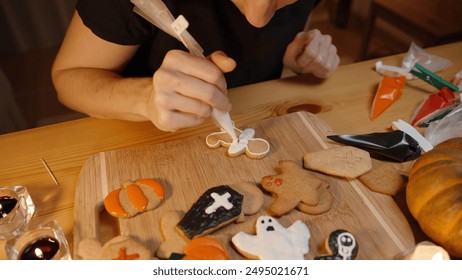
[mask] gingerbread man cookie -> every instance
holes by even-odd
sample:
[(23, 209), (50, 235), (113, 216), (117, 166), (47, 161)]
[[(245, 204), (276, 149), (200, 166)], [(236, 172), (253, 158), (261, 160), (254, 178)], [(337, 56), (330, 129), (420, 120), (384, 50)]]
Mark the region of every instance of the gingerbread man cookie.
[(329, 190), (329, 184), (313, 175), (311, 172), (300, 167), (294, 161), (282, 160), (279, 163), (280, 174), (276, 175), (266, 176), (262, 178), (261, 183), (262, 188), (272, 193), (274, 200), (268, 209), (271, 214), (277, 216), (281, 216), (287, 213), (296, 207), (300, 210), (308, 214), (320, 214), (326, 212), (331, 208), (333, 201), (333, 197)]
[(260, 138), (254, 138), (255, 132), (253, 128), (247, 128), (243, 131), (234, 127), (237, 138), (233, 141), (230, 135), (223, 130), (220, 132), (209, 134), (206, 138), (206, 143), (208, 147), (213, 148), (217, 148), (222, 146), (228, 148), (228, 156), (232, 157), (236, 157), (244, 153), (250, 158), (259, 159), (265, 157), (269, 151), (270, 147), (269, 143), (265, 140)]
[(232, 243), (241, 254), (250, 259), (275, 260), (300, 260), (304, 259), (304, 255), (309, 252), (309, 246), (310, 232), (307, 226), (299, 220), (295, 222), (288, 228), (283, 227), (277, 220), (270, 216), (262, 216), (257, 219), (256, 226), (256, 235), (252, 235), (242, 232), (238, 233), (232, 237)]

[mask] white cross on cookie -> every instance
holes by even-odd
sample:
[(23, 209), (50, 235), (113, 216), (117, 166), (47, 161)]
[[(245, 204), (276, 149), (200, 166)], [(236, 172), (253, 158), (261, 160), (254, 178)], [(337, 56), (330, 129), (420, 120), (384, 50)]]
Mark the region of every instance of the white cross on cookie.
[(211, 214), (215, 212), (219, 207), (223, 207), (228, 210), (229, 210), (234, 206), (228, 200), (231, 196), (231, 194), (227, 192), (222, 195), (218, 195), (220, 194), (214, 192), (214, 193), (211, 194), (211, 196), (214, 200), (214, 203), (205, 209), (205, 213), (207, 214)]

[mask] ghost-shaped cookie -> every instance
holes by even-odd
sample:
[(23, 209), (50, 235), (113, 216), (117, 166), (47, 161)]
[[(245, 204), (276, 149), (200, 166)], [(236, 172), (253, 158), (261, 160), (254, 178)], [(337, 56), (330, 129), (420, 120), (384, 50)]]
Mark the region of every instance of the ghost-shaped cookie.
[(310, 232), (306, 224), (299, 220), (295, 222), (288, 228), (283, 227), (274, 217), (268, 216), (261, 216), (257, 219), (256, 226), (256, 235), (251, 235), (243, 232), (239, 232), (231, 238), (232, 243), (241, 254), (250, 259), (275, 260), (303, 260), (305, 254), (309, 253), (309, 246)]

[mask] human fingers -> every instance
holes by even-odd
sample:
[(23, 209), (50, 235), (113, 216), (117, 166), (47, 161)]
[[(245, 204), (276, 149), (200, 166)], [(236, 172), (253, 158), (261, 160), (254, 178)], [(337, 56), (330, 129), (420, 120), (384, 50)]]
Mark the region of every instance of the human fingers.
[[(337, 53), (337, 49), (332, 43), (332, 39), (330, 35), (325, 35), (321, 34), (319, 30), (311, 30), (310, 32), (313, 36), (311, 41), (306, 46), (303, 54), (298, 57), (298, 63), (302, 69), (303, 73), (312, 73), (319, 77), (327, 77), (335, 71), (338, 66), (339, 62), (339, 58)], [(320, 76), (319, 73), (323, 73)]]
[[(231, 108), (231, 105), (227, 97), (214, 85), (192, 76), (170, 69), (160, 69), (155, 73), (153, 78), (154, 88), (156, 92), (155, 101), (158, 105), (179, 111), (185, 111), (198, 114), (198, 115), (205, 116), (207, 107), (210, 112), (212, 107), (224, 111), (228, 112)], [(175, 99), (182, 97), (181, 100), (187, 99), (191, 99), (190, 104), (203, 104), (200, 111), (181, 107), (186, 103), (180, 103)]]
[(207, 83), (215, 85), (221, 92), (226, 93), (227, 91), (227, 85), (222, 70), (210, 60), (205, 58), (196, 56), (186, 52), (178, 50), (170, 50), (165, 57), (161, 67), (164, 67), (168, 69), (174, 69), (175, 71), (183, 73), (190, 76), (195, 77)]
[(236, 62), (231, 58), (226, 55), (223, 51), (215, 51), (215, 52), (211, 54), (208, 58), (217, 66), (220, 68), (223, 73), (227, 73), (232, 71), (234, 70), (236, 66)]
[[(227, 97), (226, 98), (227, 86), (223, 73), (219, 67), (207, 59), (197, 57), (181, 51), (171, 51), (165, 58), (160, 70), (154, 76), (154, 83), (169, 89), (187, 97), (194, 98), (204, 102), (222, 111), (229, 111), (231, 106)], [(229, 61), (224, 60), (224, 64), (230, 64)]]
[(298, 57), (297, 61), (299, 65), (303, 68), (304, 72), (310, 72), (314, 71), (317, 67), (321, 67), (327, 59), (331, 42), (331, 37), (328, 35), (322, 35), (319, 30), (315, 29), (316, 30), (310, 30), (309, 32), (311, 39), (306, 46), (302, 54)]
[(201, 124), (205, 119), (197, 116), (197, 115), (190, 114), (174, 111), (163, 111), (162, 113), (158, 114), (158, 116), (152, 120), (153, 124), (159, 129), (165, 131), (174, 132), (178, 130), (183, 128), (196, 126)]
[(283, 59), (283, 64), (296, 72), (301, 73), (302, 69), (298, 63), (297, 60), (304, 51), (306, 46), (311, 40), (313, 35), (306, 32), (299, 32), (296, 36), (292, 42), (287, 46)]
[[(196, 99), (183, 96), (167, 86), (155, 82), (153, 78), (153, 89), (148, 100), (148, 108), (147, 113), (148, 117), (156, 127), (164, 131), (175, 131), (181, 128), (198, 125), (203, 122), (204, 118), (210, 115), (211, 111), (211, 107), (207, 104)], [(167, 75), (165, 70), (158, 70), (154, 76), (166, 77)], [(177, 72), (176, 75), (180, 75)]]
[(340, 63), (340, 59), (335, 50), (330, 50), (330, 56), (329, 54), (328, 59), (326, 62), (325, 67), (321, 67), (313, 71), (313, 75), (314, 75), (319, 78), (327, 78), (331, 76), (335, 71), (338, 67)]

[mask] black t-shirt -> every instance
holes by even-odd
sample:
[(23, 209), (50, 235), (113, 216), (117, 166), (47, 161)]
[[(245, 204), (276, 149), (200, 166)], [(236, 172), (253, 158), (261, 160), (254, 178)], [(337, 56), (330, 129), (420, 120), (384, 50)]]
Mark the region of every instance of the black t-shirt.
[[(303, 30), (309, 14), (319, 0), (299, 0), (295, 3), (278, 10), (269, 23), (264, 28), (255, 28), (247, 21), (245, 17), (230, 0), (164, 0), (174, 17), (182, 14), (189, 22), (188, 31), (198, 42), (204, 50), (206, 56), (218, 50), (222, 50), (237, 62), (237, 68), (232, 72), (225, 75), (229, 88), (279, 78), (283, 67), (282, 60), (286, 47), (294, 38), (297, 33)], [(186, 50), (181, 42), (160, 30), (134, 12), (132, 3), (128, 0), (79, 0), (76, 8), (85, 25), (91, 29), (93, 33), (105, 40), (122, 45), (141, 45), (133, 58), (125, 68), (122, 75), (127, 76), (151, 76), (160, 66), (167, 52), (172, 49), (179, 49)]]

